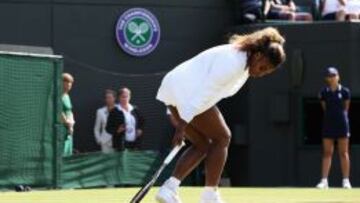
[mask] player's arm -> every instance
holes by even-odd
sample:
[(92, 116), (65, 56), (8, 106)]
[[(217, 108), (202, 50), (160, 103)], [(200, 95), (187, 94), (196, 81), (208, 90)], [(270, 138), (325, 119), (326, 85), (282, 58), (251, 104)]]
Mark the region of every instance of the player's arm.
[(175, 128), (175, 133), (173, 137), (172, 142), (173, 146), (181, 145), (185, 138), (185, 131), (186, 127), (188, 124), (188, 122), (187, 122), (181, 118), (181, 114), (178, 121), (176, 118), (175, 120), (174, 114), (176, 110), (174, 107), (169, 106), (168, 109), (168, 111), (171, 112), (167, 114), (169, 115), (171, 120), (173, 120), (173, 125)]
[(173, 145), (173, 146), (180, 145), (184, 141), (185, 137), (185, 131), (186, 127), (188, 124), (187, 122), (180, 118), (180, 119), (177, 123), (177, 124), (174, 136), (172, 141)]
[(176, 128), (178, 124), (178, 122), (172, 114), (168, 114), (169, 119), (171, 124), (174, 128)]

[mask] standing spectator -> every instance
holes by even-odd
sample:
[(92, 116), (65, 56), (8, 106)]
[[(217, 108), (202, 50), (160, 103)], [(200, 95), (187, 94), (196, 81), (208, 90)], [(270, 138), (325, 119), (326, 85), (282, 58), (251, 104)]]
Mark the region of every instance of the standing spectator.
[(118, 108), (123, 112), (125, 123), (126, 128), (125, 135), (125, 148), (130, 149), (138, 149), (139, 147), (139, 140), (140, 138), (143, 134), (143, 130), (144, 120), (137, 106), (133, 105), (130, 103), (131, 97), (131, 90), (126, 87), (124, 87), (119, 90), (118, 94), (119, 100)]
[(111, 111), (115, 108), (116, 92), (112, 90), (106, 90), (105, 93), (105, 106), (101, 108), (98, 109), (96, 115), (96, 119), (94, 129), (94, 133), (96, 141), (101, 147), (101, 151), (104, 153), (111, 153), (113, 152), (112, 135), (110, 134), (105, 130), (109, 113)]
[(72, 75), (68, 73), (63, 73), (62, 77), (63, 79), (63, 91), (64, 91), (61, 99), (62, 103), (62, 109), (61, 118), (63, 123), (66, 128), (66, 135), (64, 143), (64, 148), (63, 155), (64, 157), (71, 156), (73, 153), (73, 138), (74, 126), (75, 122), (72, 110), (72, 105), (69, 93), (71, 91), (73, 83), (74, 83), (74, 79)]
[(312, 15), (310, 13), (304, 12), (297, 12), (297, 8), (293, 0), (266, 0), (265, 7), (265, 12), (267, 15), (267, 19), (278, 19), (282, 20), (299, 21), (312, 21), (313, 19)]
[(131, 95), (131, 91), (125, 87), (120, 89), (118, 93), (119, 103), (109, 114), (106, 130), (113, 135), (113, 144), (115, 149), (120, 150), (124, 149), (124, 147), (128, 149), (139, 149), (139, 138), (143, 135), (143, 130), (144, 120), (137, 107), (130, 103)]
[(326, 68), (326, 79), (327, 86), (321, 91), (319, 96), (322, 108), (324, 111), (323, 128), (322, 132), (323, 140), (322, 174), (322, 178), (317, 187), (323, 189), (328, 187), (328, 180), (327, 180), (331, 166), (331, 162), (334, 149), (334, 142), (337, 141), (339, 155), (340, 157), (343, 179), (342, 184), (343, 188), (350, 189), (351, 185), (349, 180), (350, 172), (350, 163), (348, 150), (349, 148), (349, 138), (350, 134), (349, 127), (348, 111), (350, 106), (350, 93), (349, 89), (339, 84), (339, 75), (337, 69), (333, 67)]
[(322, 19), (324, 20), (328, 20), (345, 21), (346, 17), (345, 4), (346, 6), (346, 0), (324, 0), (322, 8)]

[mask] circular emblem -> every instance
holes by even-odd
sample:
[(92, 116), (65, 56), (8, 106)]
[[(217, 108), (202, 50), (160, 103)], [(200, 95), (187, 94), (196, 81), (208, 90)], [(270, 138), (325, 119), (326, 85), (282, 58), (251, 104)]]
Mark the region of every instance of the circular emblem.
[(160, 27), (158, 21), (154, 15), (149, 11), (145, 9), (141, 8), (132, 8), (123, 13), (118, 20), (116, 26), (116, 38), (118, 43), (123, 50), (127, 53), (134, 56), (143, 56), (147, 55), (153, 51), (157, 46), (159, 42), (160, 38)]

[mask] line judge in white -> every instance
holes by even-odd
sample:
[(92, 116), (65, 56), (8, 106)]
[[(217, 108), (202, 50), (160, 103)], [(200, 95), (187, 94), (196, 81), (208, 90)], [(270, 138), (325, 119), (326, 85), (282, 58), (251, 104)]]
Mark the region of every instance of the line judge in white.
[(107, 132), (105, 128), (106, 128), (107, 121), (109, 113), (114, 107), (115, 109), (116, 99), (116, 92), (112, 90), (106, 90), (105, 93), (105, 106), (102, 107), (98, 109), (96, 115), (96, 119), (94, 129), (94, 133), (96, 142), (99, 144), (103, 153), (111, 153), (113, 152), (112, 135)]
[(204, 51), (179, 65), (165, 76), (158, 91), (157, 98), (166, 105), (177, 120), (177, 126), (173, 141), (174, 146), (180, 143), (186, 138), (194, 144), (186, 150), (178, 161), (172, 175), (162, 186), (156, 196), (157, 201), (164, 203), (177, 203), (181, 202), (177, 194), (177, 190), (181, 182), (201, 161), (205, 159), (205, 168), (206, 174), (205, 189), (201, 196), (200, 203), (223, 203), (217, 190), (220, 179), (227, 157), (227, 153), (231, 135), (230, 131), (221, 113), (215, 105), (222, 99), (231, 96), (238, 92), (250, 76), (256, 78), (264, 76), (273, 72), (285, 61), (285, 54), (283, 49), (284, 39), (275, 28), (267, 28), (248, 35), (234, 35), (231, 39), (229, 44), (217, 46)]

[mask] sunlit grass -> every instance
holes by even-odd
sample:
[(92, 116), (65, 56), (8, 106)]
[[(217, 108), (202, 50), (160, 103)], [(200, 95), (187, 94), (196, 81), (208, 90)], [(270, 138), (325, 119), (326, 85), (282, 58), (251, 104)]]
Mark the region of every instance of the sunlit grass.
[[(300, 188), (221, 188), (220, 192), (224, 200), (228, 203), (360, 203), (360, 189), (345, 190), (343, 189), (334, 189), (324, 190)], [(118, 188), (114, 189), (99, 189), (77, 190), (38, 191), (34, 191), (26, 193), (4, 192), (0, 194), (0, 203), (85, 203), (128, 203), (133, 195), (137, 192), (138, 188)], [(202, 188), (196, 187), (185, 187), (180, 190), (181, 197), (184, 203), (194, 203), (199, 202), (199, 198)], [(154, 203), (154, 195), (158, 188), (153, 188), (142, 202), (147, 203)]]

